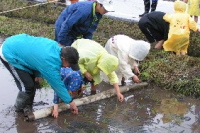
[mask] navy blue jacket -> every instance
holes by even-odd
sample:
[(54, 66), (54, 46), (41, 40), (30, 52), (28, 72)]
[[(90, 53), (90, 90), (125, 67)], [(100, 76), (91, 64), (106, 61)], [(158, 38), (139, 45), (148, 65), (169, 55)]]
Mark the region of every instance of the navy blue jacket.
[(95, 5), (96, 5), (95, 1), (85, 1), (81, 2), (77, 2), (65, 8), (60, 15), (56, 21), (55, 26), (55, 40), (59, 43), (66, 46), (71, 46), (72, 42), (78, 38), (92, 39), (92, 34), (96, 29), (98, 25), (99, 21), (102, 17), (103, 16), (99, 13), (96, 13), (95, 10)]

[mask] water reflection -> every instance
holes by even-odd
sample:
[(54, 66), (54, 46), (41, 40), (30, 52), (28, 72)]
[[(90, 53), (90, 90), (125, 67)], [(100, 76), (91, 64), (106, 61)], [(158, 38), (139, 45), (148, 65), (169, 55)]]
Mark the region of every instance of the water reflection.
[(164, 124), (170, 122), (174, 120), (176, 120), (177, 117), (182, 118), (184, 115), (185, 114), (188, 112), (188, 107), (186, 103), (182, 103), (177, 101), (178, 100), (174, 98), (172, 99), (162, 99), (161, 104), (159, 106), (155, 107), (155, 111), (158, 113), (163, 114), (163, 115), (162, 119), (161, 119)]
[[(190, 103), (183, 102), (179, 102), (176, 98), (172, 98), (170, 99), (162, 99), (159, 105), (156, 105), (154, 108), (157, 114), (156, 115), (153, 119), (152, 123), (149, 125), (144, 125), (144, 129), (149, 131), (150, 132), (154, 132), (171, 133), (178, 132), (187, 133), (191, 132), (198, 133), (200, 132), (199, 124), (198, 122), (200, 118), (199, 114), (200, 112), (199, 106), (192, 105), (191, 107)], [(195, 123), (193, 122), (196, 121)]]
[(200, 131), (200, 105), (196, 105), (195, 108), (194, 114), (195, 116), (195, 121), (191, 126), (192, 133), (199, 133)]
[(37, 126), (36, 122), (26, 122), (24, 121), (24, 117), (22, 113), (16, 113), (15, 119), (15, 123), (16, 127), (18, 133), (36, 133), (37, 131)]

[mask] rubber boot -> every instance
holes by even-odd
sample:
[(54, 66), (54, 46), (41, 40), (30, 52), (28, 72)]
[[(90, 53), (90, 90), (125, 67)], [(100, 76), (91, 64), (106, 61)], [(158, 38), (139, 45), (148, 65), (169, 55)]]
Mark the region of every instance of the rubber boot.
[(24, 92), (19, 92), (16, 99), (15, 105), (14, 105), (16, 113), (17, 112), (23, 112), (24, 107), (26, 106), (26, 102), (29, 98), (29, 95)]
[(151, 12), (155, 11), (157, 6), (157, 1), (152, 1), (151, 8)]
[(29, 114), (33, 112), (33, 103), (35, 95), (36, 89), (36, 88), (35, 86), (33, 91), (31, 95), (30, 93), (30, 97), (27, 99), (26, 104), (23, 110), (24, 114), (24, 116), (28, 116)]
[(145, 14), (149, 13), (150, 7), (150, 0), (144, 0), (145, 12), (143, 14), (139, 15), (139, 17), (143, 17)]

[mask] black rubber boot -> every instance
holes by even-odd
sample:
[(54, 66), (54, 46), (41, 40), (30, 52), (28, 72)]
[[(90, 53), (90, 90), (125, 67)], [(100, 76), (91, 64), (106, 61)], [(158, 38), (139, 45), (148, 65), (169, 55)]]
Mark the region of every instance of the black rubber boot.
[(23, 110), (24, 114), (24, 116), (28, 116), (29, 114), (33, 112), (33, 103), (35, 95), (36, 89), (36, 87), (34, 87), (34, 89), (32, 93), (31, 95), (30, 93), (30, 98), (27, 99), (26, 104), (26, 105)]
[(24, 109), (23, 110), (25, 118), (26, 117), (33, 112), (33, 107), (30, 105), (26, 105)]
[(150, 0), (144, 0), (145, 12), (143, 14), (139, 15), (139, 17), (143, 17), (145, 14), (149, 13), (150, 7)]
[(15, 105), (14, 105), (16, 113), (17, 112), (23, 112), (24, 107), (26, 106), (26, 102), (29, 98), (29, 95), (24, 92), (19, 92), (16, 99)]
[(157, 6), (157, 1), (152, 1), (151, 8), (151, 12), (155, 11)]

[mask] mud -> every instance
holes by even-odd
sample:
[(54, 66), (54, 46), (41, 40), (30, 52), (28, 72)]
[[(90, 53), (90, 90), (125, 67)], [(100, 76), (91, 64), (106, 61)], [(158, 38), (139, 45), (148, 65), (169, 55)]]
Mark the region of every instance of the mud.
[[(109, 132), (112, 133), (131, 133), (135, 132), (140, 133), (191, 133), (189, 132), (200, 133), (200, 100), (178, 94), (170, 91), (162, 90), (162, 88), (154, 88), (150, 86), (148, 87), (124, 93), (125, 99), (123, 103), (118, 102), (116, 96), (108, 99), (102, 100), (86, 105), (78, 107), (79, 109), (79, 115), (72, 115), (69, 110), (60, 113), (58, 118), (56, 119), (51, 116), (31, 122), (25, 122), (23, 114), (17, 113), (14, 110), (13, 105), (15, 101), (18, 90), (11, 76), (0, 62), (0, 86), (1, 90), (0, 97), (0, 133), (45, 133), (49, 132), (56, 133), (105, 133)], [(36, 110), (47, 107), (52, 106), (53, 93), (53, 89), (44, 89), (37, 90), (34, 102), (34, 110)], [(98, 87), (99, 92), (113, 87), (103, 82)], [(0, 40), (2, 43), (3, 39)]]

